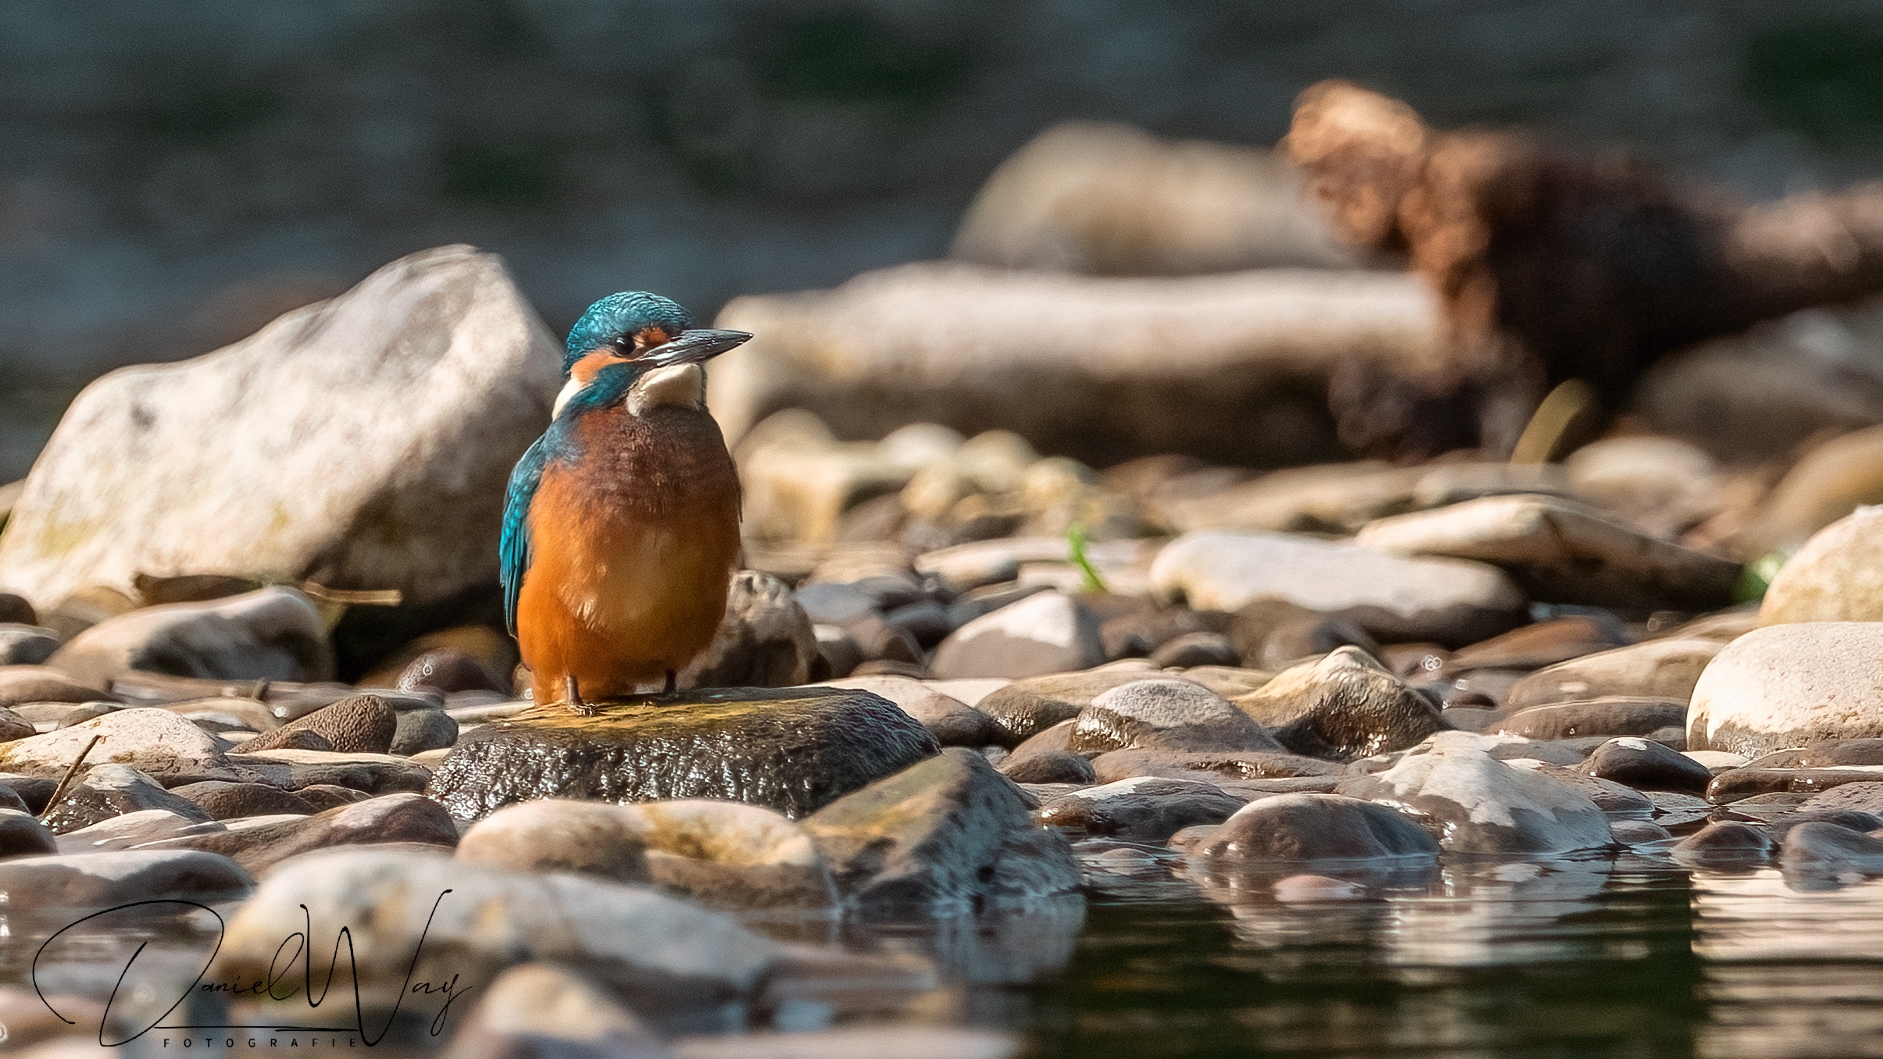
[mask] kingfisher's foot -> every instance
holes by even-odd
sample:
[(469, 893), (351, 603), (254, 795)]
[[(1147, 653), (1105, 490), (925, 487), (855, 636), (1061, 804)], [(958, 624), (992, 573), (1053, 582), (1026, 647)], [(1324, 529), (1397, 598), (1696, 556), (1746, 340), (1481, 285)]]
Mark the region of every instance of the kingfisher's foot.
[(596, 712), (596, 708), (582, 699), (580, 694), (577, 680), (574, 675), (566, 675), (565, 680), (565, 687), (566, 695), (565, 704), (570, 711), (580, 716), (593, 716)]
[(665, 682), (663, 690), (658, 697), (663, 700), (671, 700), (678, 696), (676, 670), (668, 669), (665, 674)]

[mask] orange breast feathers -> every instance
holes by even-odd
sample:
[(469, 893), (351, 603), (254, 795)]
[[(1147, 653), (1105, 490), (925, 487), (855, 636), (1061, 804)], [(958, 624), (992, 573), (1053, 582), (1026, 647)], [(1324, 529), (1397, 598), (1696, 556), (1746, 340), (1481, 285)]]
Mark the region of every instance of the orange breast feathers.
[(620, 408), (589, 413), (578, 427), (581, 456), (546, 466), (529, 512), (532, 564), (524, 577), (518, 601), (518, 639), (539, 702), (563, 699), (566, 676), (575, 675), (583, 698), (623, 697), (684, 667), (710, 643), (723, 616), (729, 582), (740, 553), (738, 480), (716, 424), (703, 410), (661, 406), (637, 417)]

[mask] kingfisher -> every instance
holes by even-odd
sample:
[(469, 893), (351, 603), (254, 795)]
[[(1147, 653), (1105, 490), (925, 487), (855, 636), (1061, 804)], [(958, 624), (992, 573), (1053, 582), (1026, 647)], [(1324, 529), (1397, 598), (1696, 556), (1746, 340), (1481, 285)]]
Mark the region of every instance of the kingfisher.
[(567, 382), (557, 399), (548, 429), (522, 456), (510, 477), (499, 553), (507, 624), (530, 671), (535, 702), (561, 701), (577, 713), (591, 713), (590, 699), (626, 696), (664, 677), (666, 695), (675, 693), (677, 673), (711, 642), (724, 614), (729, 584), (740, 555), (740, 485), (717, 422), (705, 410), (703, 362), (751, 339), (747, 332), (695, 328), (680, 304), (647, 292), (622, 292), (600, 299), (585, 312), (568, 334), (563, 370)]

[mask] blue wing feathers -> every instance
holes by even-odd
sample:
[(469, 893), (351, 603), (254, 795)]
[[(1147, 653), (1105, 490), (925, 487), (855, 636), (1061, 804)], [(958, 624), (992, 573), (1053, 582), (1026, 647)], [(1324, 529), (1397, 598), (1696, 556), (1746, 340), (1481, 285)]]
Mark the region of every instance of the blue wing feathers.
[(548, 434), (533, 442), (517, 463), (509, 479), (500, 545), (500, 582), (502, 586), (507, 630), (516, 635), (518, 600), (523, 579), (531, 563), (532, 550), (528, 518), (532, 502), (548, 459)]

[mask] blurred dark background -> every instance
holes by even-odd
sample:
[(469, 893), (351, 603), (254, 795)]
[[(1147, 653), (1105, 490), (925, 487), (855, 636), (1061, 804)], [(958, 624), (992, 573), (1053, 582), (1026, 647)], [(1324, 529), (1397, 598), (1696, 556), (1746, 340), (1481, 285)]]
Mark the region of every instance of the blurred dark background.
[(457, 240), (499, 251), (552, 327), (563, 328), (598, 293), (642, 287), (674, 295), (705, 319), (734, 294), (828, 286), (867, 268), (944, 254), (962, 209), (1000, 159), (1055, 121), (1077, 117), (1128, 121), (1162, 134), (1269, 145), (1286, 130), (1294, 94), (1321, 77), (1344, 76), (1408, 101), (1436, 126), (1521, 123), (1588, 149), (1634, 151), (1686, 175), (1763, 197), (1883, 175), (1883, 8), (1872, 2), (1325, 0), (1306, 4), (1203, 0), (1177, 5), (1085, 0), (244, 0), (9, 0), (0, 10), (0, 483), (24, 473), (67, 400), (89, 378), (113, 365), (194, 355), (240, 337), (283, 310), (341, 290), (391, 257)]

